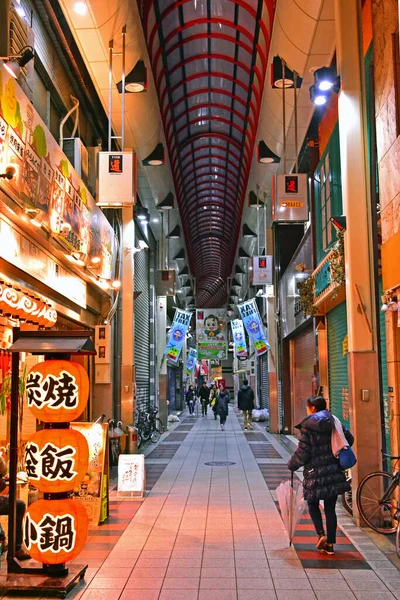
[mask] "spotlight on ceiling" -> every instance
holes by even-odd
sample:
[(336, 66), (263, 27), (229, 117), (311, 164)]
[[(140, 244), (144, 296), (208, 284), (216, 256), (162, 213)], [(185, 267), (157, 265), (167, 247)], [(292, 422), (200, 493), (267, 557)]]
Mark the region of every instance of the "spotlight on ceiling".
[(5, 68), (11, 76), (17, 79), (20, 73), (21, 68), (23, 68), (28, 62), (34, 58), (34, 49), (30, 46), (25, 46), (18, 55), (14, 55), (7, 57), (3, 57), (8, 61), (3, 64)]
[(249, 254), (242, 248), (240, 246), (239, 251), (239, 258), (243, 259), (247, 259), (251, 258)]
[[(147, 91), (147, 70), (144, 61), (139, 60), (130, 72), (125, 79), (125, 91), (129, 93), (139, 93)], [(122, 81), (117, 84), (118, 91), (122, 94)]]
[(247, 224), (243, 224), (242, 231), (242, 237), (247, 238), (256, 238), (257, 236), (257, 234), (253, 231), (250, 228)]
[(173, 258), (173, 260), (185, 260), (185, 250), (182, 248)]
[(174, 208), (174, 196), (172, 192), (171, 192), (165, 197), (166, 198), (162, 201), (156, 206), (157, 210), (170, 210)]
[(330, 96), (330, 92), (328, 91), (322, 91), (317, 89), (315, 85), (311, 85), (309, 89), (310, 98), (311, 102), (317, 106), (322, 106), (326, 104)]
[(329, 67), (322, 67), (314, 71), (314, 80), (315, 86), (318, 90), (323, 92), (332, 90), (338, 93), (340, 84), (340, 79), (335, 73), (334, 69)]
[(143, 224), (148, 224), (149, 222), (150, 217), (149, 212), (147, 208), (142, 206), (137, 206), (135, 210), (135, 217)]
[(178, 274), (179, 278), (181, 276), (185, 276), (189, 275), (189, 271), (188, 266), (184, 266)]
[(258, 150), (257, 159), (259, 163), (267, 164), (278, 163), (280, 162), (280, 157), (273, 152), (265, 143), (262, 139), (258, 145)]
[[(289, 69), (287, 65), (283, 63), (281, 57), (275, 56), (273, 60), (271, 75), (272, 88), (282, 89), (283, 87), (288, 88), (294, 87), (294, 75), (293, 71)], [(297, 88), (301, 87), (302, 81), (302, 77), (296, 76), (296, 86)]]
[(179, 239), (181, 234), (180, 227), (179, 225), (176, 225), (173, 229), (167, 236), (167, 238), (172, 239)]
[(166, 160), (164, 147), (162, 143), (159, 143), (154, 149), (143, 161), (143, 166), (159, 166), (165, 164), (165, 160)]

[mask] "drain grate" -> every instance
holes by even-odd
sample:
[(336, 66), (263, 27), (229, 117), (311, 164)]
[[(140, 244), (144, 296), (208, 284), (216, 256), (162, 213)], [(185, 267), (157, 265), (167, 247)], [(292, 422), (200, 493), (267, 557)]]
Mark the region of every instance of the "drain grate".
[(235, 462), (225, 461), (213, 461), (211, 462), (206, 462), (205, 465), (210, 466), (229, 466), (237, 464)]

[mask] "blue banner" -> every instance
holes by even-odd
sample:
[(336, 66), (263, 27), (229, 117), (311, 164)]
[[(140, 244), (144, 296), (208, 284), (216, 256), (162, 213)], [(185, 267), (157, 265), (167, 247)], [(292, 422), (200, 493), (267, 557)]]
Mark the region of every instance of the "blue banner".
[(255, 299), (253, 299), (238, 305), (238, 309), (246, 330), (253, 345), (256, 351), (257, 355), (263, 355), (270, 347), (265, 334), (264, 329)]
[(186, 369), (187, 374), (188, 374), (192, 373), (197, 361), (197, 350), (193, 348), (190, 348), (189, 351), (187, 358)]
[(235, 350), (235, 354), (239, 357), (243, 358), (247, 358), (248, 355), (244, 329), (242, 320), (236, 319), (231, 321), (231, 327), (232, 331)]
[(174, 319), (171, 328), (168, 342), (165, 353), (170, 361), (177, 364), (183, 346), (188, 328), (192, 317), (192, 313), (178, 309), (176, 309)]

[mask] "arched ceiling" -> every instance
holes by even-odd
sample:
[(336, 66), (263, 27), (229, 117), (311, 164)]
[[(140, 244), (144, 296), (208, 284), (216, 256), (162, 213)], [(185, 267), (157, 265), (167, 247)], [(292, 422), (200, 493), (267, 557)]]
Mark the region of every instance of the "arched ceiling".
[(226, 281), (231, 272), (239, 235), (243, 207), (254, 149), (266, 73), (274, 11), (274, 0), (149, 0), (144, 3), (143, 25), (157, 90), (180, 213), (184, 229), (191, 271), (196, 280), (196, 306), (201, 307), (215, 307), (226, 303)]

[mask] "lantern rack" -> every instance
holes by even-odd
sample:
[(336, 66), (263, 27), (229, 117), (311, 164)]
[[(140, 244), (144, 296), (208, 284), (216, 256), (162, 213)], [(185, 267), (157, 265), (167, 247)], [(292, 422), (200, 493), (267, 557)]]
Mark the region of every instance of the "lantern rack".
[(73, 564), (67, 568), (65, 564), (59, 565), (24, 566), (16, 557), (16, 510), (17, 488), (18, 434), (19, 363), (21, 351), (35, 355), (45, 355), (46, 359), (55, 358), (61, 358), (70, 359), (71, 355), (95, 355), (96, 351), (93, 343), (94, 330), (79, 330), (61, 331), (53, 330), (45, 331), (21, 330), (16, 326), (13, 330), (13, 343), (8, 351), (12, 354), (11, 369), (11, 399), (10, 434), (9, 491), (8, 539), (7, 570), (6, 578), (0, 584), (1, 595), (5, 595), (9, 592), (29, 592), (42, 596), (46, 594), (55, 595), (61, 598), (65, 598), (70, 590), (84, 577), (88, 565), (81, 565)]

